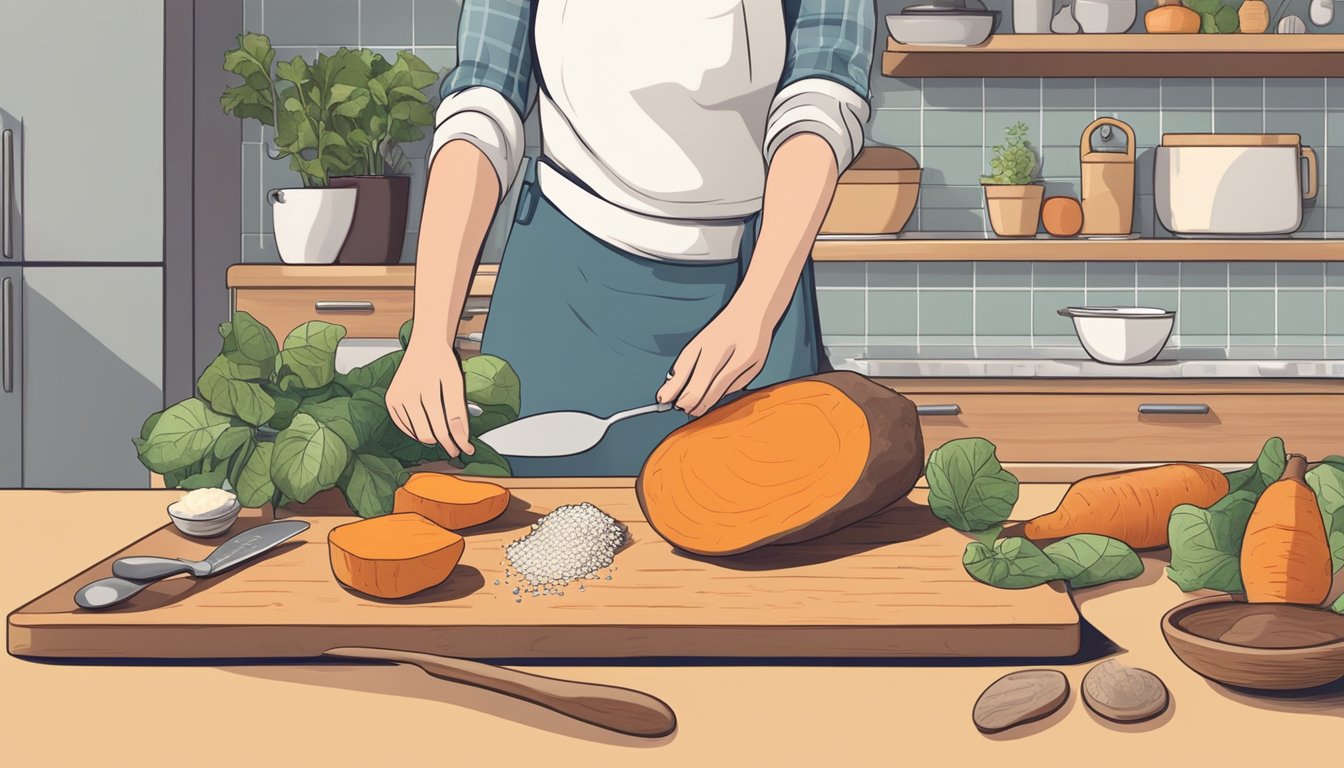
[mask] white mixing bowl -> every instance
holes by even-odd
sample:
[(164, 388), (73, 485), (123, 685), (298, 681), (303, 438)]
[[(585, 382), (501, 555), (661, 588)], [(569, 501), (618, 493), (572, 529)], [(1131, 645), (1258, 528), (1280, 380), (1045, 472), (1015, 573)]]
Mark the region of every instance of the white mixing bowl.
[(1175, 312), (1158, 308), (1144, 307), (1069, 307), (1058, 310), (1058, 314), (1072, 319), (1077, 336), (1088, 355), (1099, 362), (1111, 364), (1138, 364), (1150, 362), (1160, 353), (1169, 338), (1174, 326)]

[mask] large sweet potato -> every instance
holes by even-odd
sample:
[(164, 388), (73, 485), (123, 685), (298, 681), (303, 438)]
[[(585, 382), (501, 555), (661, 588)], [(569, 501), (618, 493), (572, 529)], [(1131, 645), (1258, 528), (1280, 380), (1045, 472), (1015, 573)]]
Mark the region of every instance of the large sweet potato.
[(717, 408), (671, 433), (652, 453), (637, 479), (636, 492), (645, 516), (656, 531), (675, 546), (701, 555), (732, 555), (767, 545), (799, 542), (824, 535), (884, 509), (909, 493), (921, 472), (925, 454), (915, 404), (890, 389), (852, 372), (831, 372), (785, 382), (750, 393)]

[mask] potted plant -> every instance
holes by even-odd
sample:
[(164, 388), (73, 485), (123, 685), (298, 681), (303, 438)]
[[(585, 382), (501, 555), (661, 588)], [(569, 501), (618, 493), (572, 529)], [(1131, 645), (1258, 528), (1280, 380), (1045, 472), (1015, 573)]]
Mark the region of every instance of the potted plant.
[(279, 63), (266, 35), (245, 34), (238, 37), (239, 47), (225, 54), (225, 69), (243, 78), (243, 83), (227, 88), (220, 103), (227, 113), (275, 128), (273, 159), (290, 158), (290, 168), (299, 174), (305, 187), (300, 190), (273, 190), (269, 195), (274, 211), (276, 238), (282, 260), (298, 263), (394, 263), (400, 259), (409, 206), (409, 163), (399, 145), (422, 138), (421, 127), (433, 123), (433, 112), (424, 89), (436, 82), (439, 76), (415, 55), (401, 50), (393, 63), (372, 50), (342, 48), (333, 54), (319, 54), (311, 63), (298, 56)]
[(1032, 237), (1037, 233), (1045, 187), (1037, 181), (1036, 172), (1040, 161), (1027, 138), (1028, 127), (1021, 121), (1005, 129), (1006, 138), (1004, 143), (994, 146), (991, 162), (992, 175), (982, 177), (981, 182), (985, 192), (989, 219), (995, 233), (1004, 237)]
[[(335, 348), (346, 332), (341, 326), (319, 321), (308, 322), (291, 331), (281, 345), (267, 328), (245, 312), (238, 312), (220, 328), (222, 351), (197, 379), (197, 395), (149, 416), (134, 443), (141, 462), (173, 488), (223, 487), (235, 491), (244, 507), (283, 506), (306, 503), (319, 493), (335, 487), (351, 510), (365, 517), (387, 514), (407, 469), (428, 462), (448, 460), (440, 446), (424, 445), (402, 433), (392, 422), (385, 404), (386, 391), (403, 355), (400, 349), (346, 373), (335, 372)], [(471, 434), (479, 434), (517, 418), (520, 393), (519, 379), (510, 366), (498, 357), (478, 356), (463, 362), (466, 396), (484, 410), (470, 419)], [(451, 462), (469, 475), (509, 475), (508, 461), (473, 437), (474, 453)], [(403, 349), (409, 336), (409, 321), (401, 333)]]

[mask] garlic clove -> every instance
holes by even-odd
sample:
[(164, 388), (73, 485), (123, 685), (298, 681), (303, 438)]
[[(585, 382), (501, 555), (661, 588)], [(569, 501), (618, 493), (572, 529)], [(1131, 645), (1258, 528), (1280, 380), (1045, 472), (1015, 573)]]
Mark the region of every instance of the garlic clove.
[(1312, 24), (1319, 27), (1323, 27), (1328, 25), (1333, 21), (1334, 15), (1334, 0), (1312, 0), (1310, 4), (1309, 15)]

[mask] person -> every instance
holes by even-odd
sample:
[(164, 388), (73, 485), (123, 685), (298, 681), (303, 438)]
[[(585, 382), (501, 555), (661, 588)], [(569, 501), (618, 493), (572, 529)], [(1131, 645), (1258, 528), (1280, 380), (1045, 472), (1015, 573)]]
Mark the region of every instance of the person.
[(574, 409), (602, 416), (655, 402), (675, 408), (616, 423), (597, 447), (578, 455), (555, 458), (510, 458), (516, 476), (616, 476), (637, 474), (647, 456), (670, 431), (736, 393), (828, 369), (821, 346), (810, 251), (840, 174), (862, 146), (874, 36), (874, 0), (678, 0), (669, 3), (616, 0), (466, 0), (461, 13), (457, 66), (442, 83), (418, 246), (412, 336), (386, 398), (397, 427), (425, 444), (439, 443), (452, 457), (471, 452), (461, 368), (453, 345), (469, 282), (492, 219), (524, 163), (524, 117), (533, 103), (539, 111), (542, 151), (527, 167), (489, 309), (481, 351), (509, 361), (521, 380), (521, 415)]

